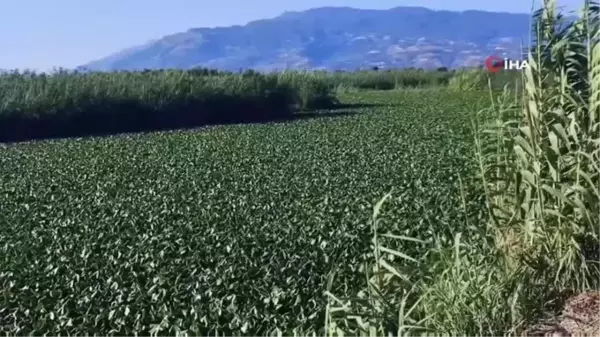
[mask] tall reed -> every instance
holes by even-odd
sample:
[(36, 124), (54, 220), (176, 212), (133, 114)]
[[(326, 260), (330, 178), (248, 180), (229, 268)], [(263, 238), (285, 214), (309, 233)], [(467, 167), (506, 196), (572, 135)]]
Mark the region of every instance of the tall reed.
[(0, 141), (11, 141), (50, 137), (82, 136), (94, 134), (145, 131), (167, 128), (188, 127), (214, 123), (267, 121), (291, 116), (294, 107), (307, 109), (331, 106), (335, 102), (330, 89), (313, 77), (298, 73), (285, 75), (265, 74), (249, 71), (239, 74), (215, 72), (167, 70), (158, 71), (101, 73), (82, 73), (63, 71), (50, 75), (27, 72), (16, 72), (0, 74)]
[[(523, 74), (519, 93), (506, 87), (501, 95), (491, 95), (491, 107), (481, 112), (473, 120), (475, 162), (478, 166), (482, 189), (489, 211), (489, 220), (478, 224), (467, 223), (453, 234), (431, 221), (426, 236), (410, 238), (380, 230), (382, 202), (375, 206), (373, 220), (373, 262), (364, 268), (366, 289), (355, 297), (341, 298), (329, 293), (330, 302), (325, 329), (330, 336), (352, 335), (371, 336), (394, 335), (521, 335), (544, 315), (560, 309), (563, 296), (598, 289), (600, 280), (598, 227), (600, 219), (600, 55), (597, 2), (586, 1), (582, 14), (575, 22), (568, 22), (557, 12), (555, 0), (546, 0), (542, 9), (534, 14), (534, 43), (529, 55), (529, 67)], [(580, 333), (594, 335), (600, 332), (597, 326)], [(418, 253), (423, 244), (429, 247), (425, 253)], [(464, 205), (472, 201), (463, 193)], [(460, 233), (475, 228), (468, 237)]]

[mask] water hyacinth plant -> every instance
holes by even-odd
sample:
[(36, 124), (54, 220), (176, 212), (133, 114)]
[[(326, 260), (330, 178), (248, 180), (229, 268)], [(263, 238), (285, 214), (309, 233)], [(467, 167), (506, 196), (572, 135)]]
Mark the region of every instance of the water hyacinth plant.
[[(433, 227), (427, 235), (408, 238), (377, 226), (381, 203), (374, 208), (373, 227), (373, 261), (364, 271), (367, 280), (366, 289), (355, 298), (342, 299), (331, 293), (326, 327), (330, 336), (354, 335), (389, 336), (412, 335), (568, 335), (594, 336), (600, 334), (600, 321), (596, 319), (599, 282), (600, 244), (599, 233), (600, 197), (599, 193), (600, 171), (600, 36), (598, 26), (598, 3), (587, 1), (578, 19), (571, 23), (556, 11), (556, 1), (546, 0), (542, 9), (534, 14), (534, 44), (528, 56), (529, 66), (522, 75), (521, 85), (500, 95), (492, 95), (491, 107), (482, 111), (473, 120), (474, 156), (485, 195), (489, 218), (476, 225), (478, 235), (467, 237), (460, 231), (443, 233)], [(545, 316), (559, 313), (566, 297), (578, 293), (594, 300), (572, 312), (569, 308), (549, 325), (537, 324)], [(426, 254), (409, 254), (424, 242), (430, 247)], [(565, 319), (580, 321), (567, 325)]]

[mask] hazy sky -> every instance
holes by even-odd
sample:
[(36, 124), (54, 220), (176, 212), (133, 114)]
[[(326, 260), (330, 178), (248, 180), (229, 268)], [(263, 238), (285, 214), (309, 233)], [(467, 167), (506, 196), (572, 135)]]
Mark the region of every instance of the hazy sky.
[[(285, 12), (325, 6), (347, 6), (359, 8), (384, 9), (399, 6), (421, 6), (433, 9), (464, 10), (469, 9), (529, 13), (532, 5), (531, 0), (505, 0), (499, 1), (463, 0), (253, 0), (47, 0), (0, 0), (0, 69), (28, 69), (46, 70), (59, 66), (71, 68), (108, 55), (119, 50), (170, 34), (196, 27), (226, 26), (236, 24), (244, 24), (253, 20), (273, 17)], [(559, 0), (559, 4), (570, 10), (578, 9), (583, 4), (584, 0)]]

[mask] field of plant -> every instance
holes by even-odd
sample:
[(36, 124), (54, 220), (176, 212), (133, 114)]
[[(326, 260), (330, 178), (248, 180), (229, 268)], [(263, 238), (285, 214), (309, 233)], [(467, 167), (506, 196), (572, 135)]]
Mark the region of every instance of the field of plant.
[[(207, 114), (233, 121), (248, 112), (250, 121), (267, 121), (271, 123), (211, 126), (198, 130), (31, 142), (0, 145), (0, 332), (11, 335), (41, 334), (182, 335), (459, 335), (600, 335), (600, 273), (600, 28), (598, 4), (587, 1), (579, 20), (563, 23), (553, 0), (546, 0), (544, 8), (533, 16), (536, 45), (531, 50), (528, 69), (520, 77), (489, 77), (476, 70), (414, 75), (448, 79), (443, 88), (416, 90), (359, 91), (398, 75), (393, 72), (344, 74), (302, 73), (275, 74), (160, 71), (143, 73), (30, 75), (10, 74), (0, 77), (0, 133), (38, 124), (31, 138), (47, 127), (64, 136), (63, 121), (74, 129), (101, 117), (135, 126), (135, 118), (161, 125), (184, 117), (170, 113)], [(291, 105), (309, 110), (334, 102), (333, 92), (342, 103), (318, 112), (292, 113)], [(517, 88), (496, 92), (498, 84), (514, 82)], [(181, 106), (200, 97), (200, 105)], [(269, 111), (267, 118), (257, 118), (261, 111)], [(177, 109), (161, 109), (174, 103)], [(479, 90), (487, 83), (491, 91)]]
[[(242, 73), (225, 72), (208, 69), (187, 70), (161, 70), (137, 72), (97, 73), (81, 73), (62, 71), (52, 74), (41, 74), (26, 72), (10, 72), (0, 74), (0, 142), (93, 135), (189, 128), (213, 124), (261, 122), (293, 118), (296, 111), (331, 107), (336, 103), (335, 93), (369, 89), (384, 90), (414, 88), (447, 88), (461, 90), (479, 90), (487, 86), (485, 71), (441, 71), (407, 70), (341, 72), (304, 72), (294, 71), (264, 74), (249, 70)], [(497, 89), (513, 79), (509, 76), (493, 75), (492, 79)]]
[[(469, 230), (462, 206), (459, 177), (469, 189), (473, 170), (469, 113), (486, 102), (486, 93), (467, 95), (421, 92), (362, 93), (343, 97), (344, 102), (374, 106), (351, 110), (347, 116), (318, 118), (278, 124), (213, 127), (201, 132), (181, 132), (16, 144), (0, 151), (0, 330), (12, 333), (114, 333), (119, 335), (146, 334), (155, 331), (171, 334), (183, 329), (192, 334), (212, 329), (224, 332), (265, 333), (275, 328), (290, 332), (324, 327), (328, 275), (335, 270), (339, 279), (348, 281), (337, 283), (331, 291), (347, 294), (360, 290), (364, 279), (353, 276), (369, 251), (371, 229), (368, 217), (375, 202), (392, 189), (399, 192), (388, 211), (390, 229), (410, 236), (431, 229), (429, 222), (435, 222), (437, 231)], [(466, 205), (472, 222), (482, 215), (482, 203)]]

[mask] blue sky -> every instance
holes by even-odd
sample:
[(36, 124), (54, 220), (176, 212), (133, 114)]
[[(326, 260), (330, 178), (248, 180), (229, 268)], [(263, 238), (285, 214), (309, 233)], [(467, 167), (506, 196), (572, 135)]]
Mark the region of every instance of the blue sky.
[[(253, 20), (274, 17), (286, 11), (294, 11), (325, 6), (347, 6), (359, 8), (386, 9), (397, 6), (421, 6), (433, 9), (462, 10), (472, 9), (526, 13), (530, 12), (532, 2), (528, 0), (483, 1), (479, 0), (319, 0), (204, 0), (0, 0), (0, 69), (26, 69), (47, 70), (59, 66), (71, 68), (108, 55), (115, 52), (165, 35), (184, 31), (193, 27), (207, 27), (243, 24)], [(570, 10), (579, 9), (584, 0), (559, 0), (559, 4)]]

